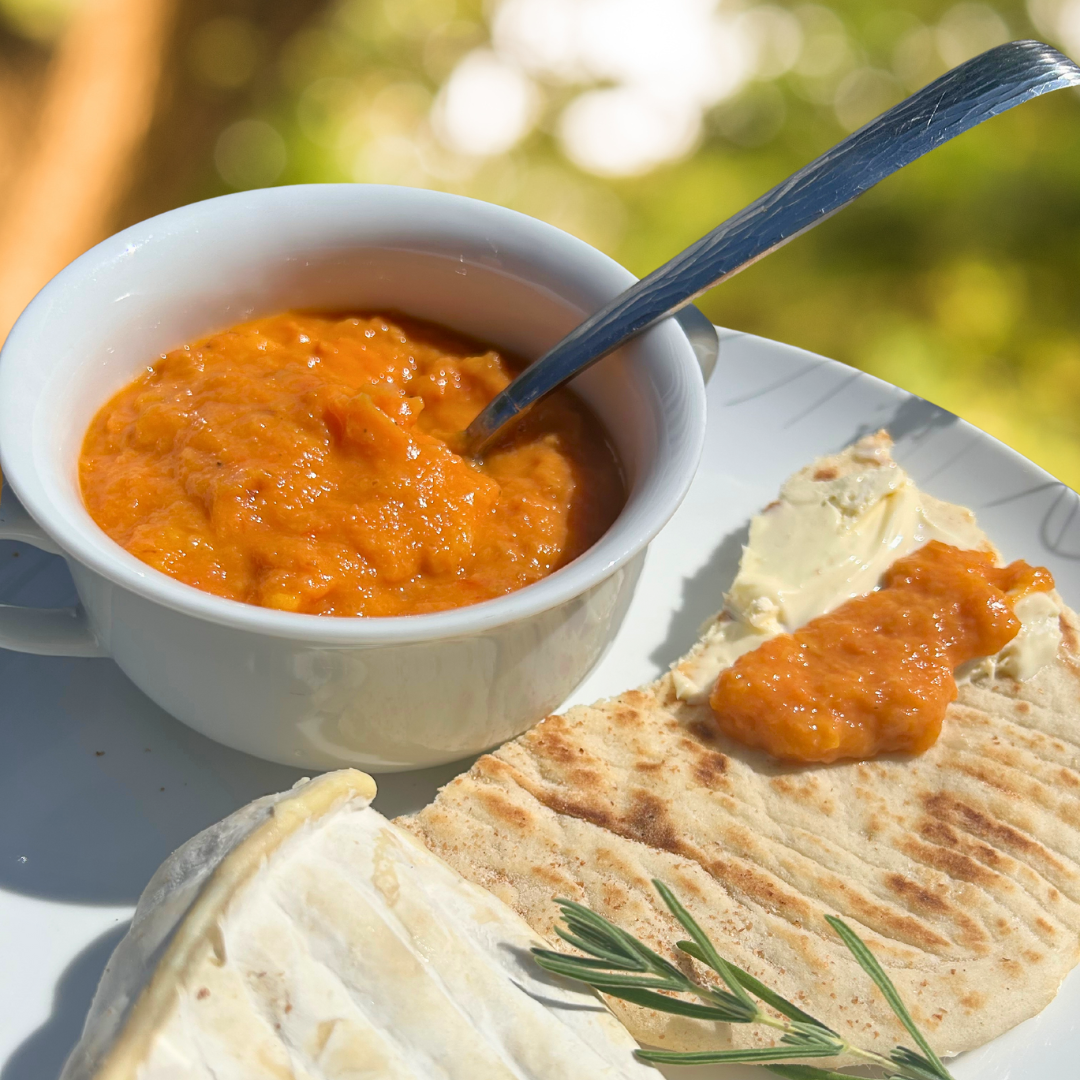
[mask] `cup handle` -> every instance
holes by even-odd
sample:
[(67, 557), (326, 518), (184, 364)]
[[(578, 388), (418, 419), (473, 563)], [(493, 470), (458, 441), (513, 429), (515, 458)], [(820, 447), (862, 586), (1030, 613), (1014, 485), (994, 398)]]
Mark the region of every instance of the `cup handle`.
[[(29, 654), (70, 657), (102, 657), (108, 655), (93, 635), (83, 607), (49, 609), (0, 604), (0, 648)], [(15, 540), (57, 555), (63, 554), (30, 516), (9, 489), (5, 488), (0, 503), (0, 539)]]

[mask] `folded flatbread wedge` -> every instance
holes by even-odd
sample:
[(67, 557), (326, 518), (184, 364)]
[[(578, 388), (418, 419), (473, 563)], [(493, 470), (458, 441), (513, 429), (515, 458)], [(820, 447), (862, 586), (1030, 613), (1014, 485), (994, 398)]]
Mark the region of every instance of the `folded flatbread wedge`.
[(548, 976), (533, 962), (528, 949), (542, 941), (494, 896), (470, 884), (369, 806), (376, 785), (365, 774), (345, 769), (254, 802), (189, 841), (159, 868), (140, 901), (131, 929), (110, 959), (79, 1043), (66, 1064), (61, 1080), (376, 1080), (645, 1080), (656, 1073), (633, 1058), (634, 1041), (594, 995), (574, 984)]
[[(810, 582), (832, 581), (835, 603), (873, 587), (873, 571), (857, 528), (899, 553), (944, 532), (963, 547), (986, 543), (969, 512), (923, 496), (890, 458), (888, 437), (880, 434), (800, 472), (785, 485), (782, 501), (756, 520), (729, 605), (672, 673), (610, 700), (549, 717), (448, 784), (429, 807), (401, 823), (464, 875), (502, 898), (544, 936), (552, 936), (558, 896), (579, 900), (687, 968), (695, 963), (672, 947), (684, 934), (663, 907), (649, 881), (658, 877), (672, 888), (726, 956), (845, 1036), (878, 1051), (911, 1041), (823, 916), (839, 914), (861, 934), (895, 981), (917, 1022), (943, 1056), (978, 1046), (1044, 1008), (1080, 955), (1080, 632), (1076, 616), (1057, 599), (1024, 621), (1024, 647), (973, 666), (948, 712), (940, 739), (926, 754), (803, 766), (783, 764), (721, 736), (705, 699), (717, 662), (748, 648), (747, 635), (772, 632), (785, 611), (806, 610), (807, 594), (782, 574), (801, 558)], [(769, 1045), (769, 1029), (712, 1024), (611, 1001), (613, 1009), (642, 1043), (682, 1050)], [(779, 584), (766, 596), (752, 585), (770, 543)], [(813, 530), (835, 521), (839, 540), (819, 557), (807, 553)], [(781, 536), (766, 518), (788, 507), (795, 525)]]

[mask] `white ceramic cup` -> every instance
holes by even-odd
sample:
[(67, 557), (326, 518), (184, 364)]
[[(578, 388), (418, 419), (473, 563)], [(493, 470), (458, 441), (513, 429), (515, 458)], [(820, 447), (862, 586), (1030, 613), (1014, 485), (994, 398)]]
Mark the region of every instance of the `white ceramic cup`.
[(496, 600), (440, 613), (388, 618), (335, 618), (280, 612), (212, 596), (150, 568), (113, 542), (90, 518), (78, 493), (77, 462), (86, 426), (101, 405), (164, 351), (236, 323), (288, 309), (395, 310), (437, 322), (527, 357), (537, 356), (634, 279), (627, 271), (592, 247), (550, 226), (497, 206), (424, 190), (360, 185), (312, 185), (259, 190), (186, 206), (132, 227), (92, 249), (54, 278), (25, 310), (0, 353), (0, 461), (11, 490), (0, 504), (0, 534), (60, 553), (69, 565), (82, 606), (68, 612), (0, 606), (0, 646), (29, 652), (113, 658), (137, 686), (173, 716), (213, 739), (266, 759), (316, 769), (355, 765), (378, 771), (418, 767), (454, 760), (514, 736), (559, 704), (601, 658), (625, 614), (649, 542), (675, 511), (691, 481), (703, 443), (706, 416), (702, 376), (688, 340), (669, 319), (579, 377), (573, 385), (606, 423), (627, 474), (630, 495), (618, 520), (590, 550), (541, 582)]

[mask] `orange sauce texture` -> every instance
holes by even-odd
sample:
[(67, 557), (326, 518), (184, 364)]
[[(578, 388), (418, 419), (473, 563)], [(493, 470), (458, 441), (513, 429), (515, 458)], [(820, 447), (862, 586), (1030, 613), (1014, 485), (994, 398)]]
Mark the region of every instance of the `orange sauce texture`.
[(499, 353), (437, 327), (397, 316), (288, 313), (247, 323), (168, 353), (102, 407), (88, 428), (80, 460), (80, 486), (89, 513), (107, 534), (146, 563), (190, 585), (226, 598), (288, 611), (338, 616), (385, 616), (432, 612), (485, 601), (527, 586), (574, 559), (605, 533), (626, 500), (619, 466), (597, 417), (569, 391), (557, 392), (535, 407), (477, 467), (446, 445), (512, 377), (516, 369)]
[(947, 706), (958, 695), (953, 670), (971, 659), (993, 655), (1014, 638), (1021, 626), (1011, 607), (1024, 594), (1055, 587), (1050, 571), (1018, 561), (999, 569), (989, 553), (960, 549), (934, 541), (890, 566), (878, 591), (851, 600), (793, 633), (777, 636), (741, 657), (720, 675), (709, 700), (718, 724), (727, 735), (779, 758), (799, 762), (831, 762), (841, 758), (867, 759), (883, 752), (924, 752), (938, 739)]

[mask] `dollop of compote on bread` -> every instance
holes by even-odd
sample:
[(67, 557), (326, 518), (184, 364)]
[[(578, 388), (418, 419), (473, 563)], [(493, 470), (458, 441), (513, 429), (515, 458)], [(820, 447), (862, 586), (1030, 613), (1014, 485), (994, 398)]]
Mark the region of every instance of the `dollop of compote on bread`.
[[(945, 502), (921, 491), (891, 456), (891, 439), (885, 431), (863, 437), (839, 453), (823, 457), (798, 471), (782, 485), (778, 498), (752, 520), (737, 575), (725, 597), (724, 608), (702, 628), (700, 639), (671, 670), (676, 691), (683, 701), (705, 702), (720, 672), (770, 637), (793, 631), (851, 599), (873, 591), (890, 565), (934, 540), (962, 549), (985, 550), (1001, 558), (969, 509)], [(1026, 599), (1016, 611), (1023, 625), (1017, 641), (996, 657), (964, 670), (961, 677), (1002, 666), (1003, 673), (1025, 678), (1054, 657), (1061, 638), (1057, 626), (1061, 606), (1055, 595)]]

